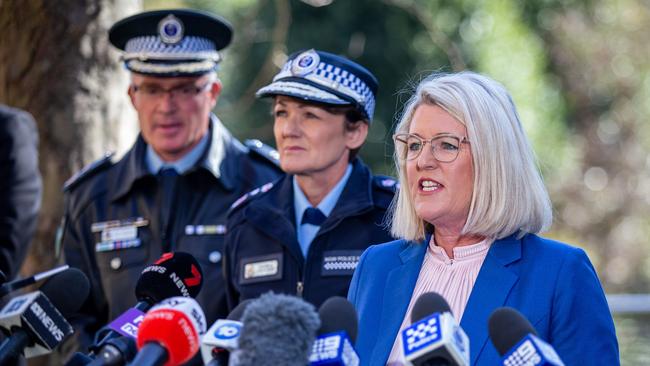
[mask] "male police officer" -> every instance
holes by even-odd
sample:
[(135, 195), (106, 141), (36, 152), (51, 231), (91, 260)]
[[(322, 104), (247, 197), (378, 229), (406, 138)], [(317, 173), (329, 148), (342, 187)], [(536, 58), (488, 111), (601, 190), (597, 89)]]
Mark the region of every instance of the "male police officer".
[(392, 240), (388, 230), (382, 225), (386, 211), (393, 197), (396, 183), (392, 178), (374, 176), (356, 155), (366, 138), (374, 110), (377, 81), (369, 71), (354, 62), (327, 52), (310, 50), (292, 55), (270, 85), (258, 90), (258, 97), (273, 97), (274, 132), (282, 169), (288, 174), (274, 184), (269, 183), (249, 193), (236, 203), (228, 219), (229, 231), (226, 235), (224, 265), (228, 287), (228, 305), (232, 308), (243, 300), (256, 297), (269, 290), (298, 295), (317, 306), (333, 295), (346, 296), (351, 278), (362, 251), (370, 245)]
[(122, 51), (126, 68), (131, 71), (131, 83), (128, 94), (139, 118), (140, 134), (134, 145), (121, 160), (114, 162), (108, 157), (94, 164), (65, 184), (66, 208), (62, 241), (67, 263), (84, 271), (91, 280), (92, 294), (82, 310), (88, 317), (84, 335), (92, 335), (101, 327), (136, 303), (134, 288), (142, 269), (166, 252), (183, 251), (192, 254), (201, 264), (204, 276), (204, 288), (197, 298), (206, 314), (208, 323), (227, 314), (221, 266), (222, 246), (228, 208), (242, 194), (277, 177), (282, 172), (268, 157), (274, 153), (256, 141), (246, 147), (235, 139), (211, 112), (222, 89), (215, 71), (221, 58), (218, 51), (229, 44), (232, 33), (231, 26), (223, 19), (208, 13), (190, 10), (162, 10), (141, 13), (119, 21), (109, 30), (109, 41)]

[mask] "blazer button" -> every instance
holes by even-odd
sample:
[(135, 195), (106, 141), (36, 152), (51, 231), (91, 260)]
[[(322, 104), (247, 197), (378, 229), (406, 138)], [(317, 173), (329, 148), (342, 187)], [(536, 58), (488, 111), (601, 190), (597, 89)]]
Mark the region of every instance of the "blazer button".
[(121, 269), (122, 263), (121, 258), (117, 257), (113, 258), (112, 258), (110, 262), (110, 267), (114, 270), (118, 270), (120, 267)]

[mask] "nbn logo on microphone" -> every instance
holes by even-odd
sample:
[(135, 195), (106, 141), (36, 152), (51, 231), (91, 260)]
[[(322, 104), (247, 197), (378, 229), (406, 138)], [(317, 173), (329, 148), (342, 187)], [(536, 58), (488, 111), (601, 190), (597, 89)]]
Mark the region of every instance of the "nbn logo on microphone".
[(233, 321), (234, 322), (228, 322), (216, 328), (213, 335), (216, 339), (223, 340), (227, 340), (236, 338), (239, 336), (241, 329), (241, 323)]

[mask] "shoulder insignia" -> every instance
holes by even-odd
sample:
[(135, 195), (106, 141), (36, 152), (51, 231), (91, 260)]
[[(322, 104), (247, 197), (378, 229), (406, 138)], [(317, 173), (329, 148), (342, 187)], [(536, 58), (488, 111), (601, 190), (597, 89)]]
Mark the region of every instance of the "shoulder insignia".
[(257, 139), (249, 139), (244, 142), (245, 146), (248, 148), (251, 153), (264, 159), (270, 162), (278, 167), (280, 166), (279, 157), (279, 153), (275, 149), (270, 146), (265, 144)]
[(374, 176), (373, 179), (373, 185), (387, 191), (394, 192), (399, 189), (399, 182), (393, 178), (392, 177), (384, 176)]
[(243, 204), (259, 194), (264, 193), (270, 190), (274, 185), (272, 182), (269, 182), (260, 187), (256, 188), (253, 190), (245, 194), (239, 198), (231, 205), (230, 209), (231, 211), (239, 207), (245, 205)]
[(71, 177), (64, 183), (63, 190), (67, 192), (74, 188), (81, 182), (85, 179), (104, 169), (113, 165), (112, 157), (116, 153), (112, 152), (107, 152), (103, 157), (87, 165), (80, 170)]

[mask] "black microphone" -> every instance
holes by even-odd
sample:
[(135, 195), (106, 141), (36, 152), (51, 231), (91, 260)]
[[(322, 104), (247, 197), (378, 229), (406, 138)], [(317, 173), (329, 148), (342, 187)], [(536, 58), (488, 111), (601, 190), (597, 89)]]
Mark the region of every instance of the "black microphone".
[(308, 364), (309, 356), (316, 332), (320, 325), (320, 320), (313, 306), (294, 296), (270, 293), (263, 294), (263, 295), (249, 304), (243, 315), (242, 320), (243, 325), (238, 343), (239, 348), (231, 354), (230, 364), (234, 366), (303, 366)]
[(318, 311), (321, 322), (321, 326), (318, 332), (318, 336), (315, 340), (309, 360), (311, 365), (348, 366), (359, 365), (360, 361), (358, 356), (354, 350), (353, 345), (356, 339), (358, 327), (358, 317), (353, 305), (345, 298), (336, 296), (328, 299), (322, 304)]
[(515, 309), (507, 307), (502, 307), (494, 311), (490, 317), (488, 323), (488, 328), (491, 340), (498, 352), (502, 357), (502, 365), (521, 365), (560, 366), (564, 366), (564, 364), (551, 345), (545, 342), (538, 337), (536, 331), (527, 319)]
[(213, 366), (228, 365), (231, 352), (238, 348), (238, 340), (242, 326), (241, 319), (245, 310), (252, 300), (248, 299), (243, 301), (235, 307), (226, 319), (220, 319), (215, 322), (201, 339), (201, 353), (203, 361), (206, 366)]
[(198, 262), (191, 254), (183, 252), (175, 252), (164, 254), (151, 265), (144, 268), (136, 284), (135, 291), (137, 302), (135, 306), (121, 315), (108, 325), (109, 330), (98, 344), (96, 349), (101, 348), (106, 340), (123, 336), (130, 336), (135, 338), (139, 324), (142, 320), (145, 312), (150, 309), (153, 305), (171, 297), (181, 296), (193, 298), (197, 296), (202, 286), (203, 276), (201, 268)]
[(88, 296), (90, 287), (88, 279), (80, 270), (71, 268), (51, 278), (37, 291), (13, 298), (0, 312), (0, 326), (11, 335), (0, 345), (0, 365), (16, 362), (16, 358), (22, 353), (27, 358), (49, 353), (67, 337), (73, 333), (73, 329), (64, 316), (70, 316), (76, 313)]
[(26, 278), (14, 280), (9, 282), (3, 283), (0, 287), (0, 297), (3, 297), (13, 291), (24, 288), (37, 282), (55, 275), (64, 271), (70, 267), (67, 265), (63, 265), (50, 270), (39, 273)]
[(403, 330), (401, 334), (404, 354), (407, 365), (424, 366), (464, 366), (469, 365), (469, 339), (454, 318), (447, 302), (442, 296), (434, 292), (429, 292), (421, 295), (416, 301), (411, 312), (411, 325)]
[(121, 366), (126, 364), (126, 363), (134, 358), (137, 352), (136, 340), (130, 336), (119, 336), (121, 337), (107, 339), (104, 344), (95, 356), (94, 360), (88, 356), (88, 362), (84, 363), (84, 365), (91, 366)]
[(135, 339), (138, 328), (148, 310), (155, 304), (167, 298), (179, 296), (196, 297), (201, 289), (203, 278), (201, 267), (196, 259), (190, 254), (183, 252), (164, 253), (153, 265), (144, 268), (136, 284), (135, 293), (138, 302), (134, 307), (128, 310), (109, 323), (101, 334), (101, 340), (91, 347), (91, 353), (87, 356), (80, 354), (75, 354), (65, 366), (70, 366), (89, 363), (88, 360), (94, 360), (91, 365), (123, 365), (135, 356), (133, 343), (125, 339), (114, 342), (110, 341), (123, 337)]

